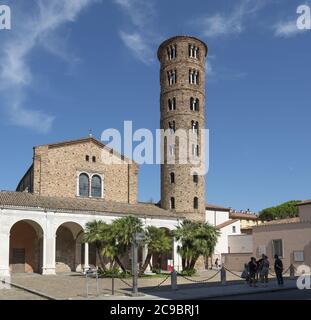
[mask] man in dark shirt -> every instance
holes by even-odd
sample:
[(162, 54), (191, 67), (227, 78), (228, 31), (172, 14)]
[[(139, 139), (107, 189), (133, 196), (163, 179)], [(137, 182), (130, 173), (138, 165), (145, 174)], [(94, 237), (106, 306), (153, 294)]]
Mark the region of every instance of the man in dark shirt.
[(255, 287), (256, 287), (256, 280), (257, 266), (256, 259), (253, 257), (251, 257), (251, 259), (249, 263), (248, 262), (249, 278), (249, 285)]
[(279, 255), (275, 255), (274, 258), (275, 258), (274, 269), (276, 274), (278, 285), (282, 285), (284, 284), (283, 277), (283, 264), (281, 260), (278, 256)]

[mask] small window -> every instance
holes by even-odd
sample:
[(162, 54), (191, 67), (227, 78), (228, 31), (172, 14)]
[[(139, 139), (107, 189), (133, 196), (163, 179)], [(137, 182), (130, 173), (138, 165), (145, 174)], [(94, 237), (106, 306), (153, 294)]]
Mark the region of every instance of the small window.
[(173, 184), (175, 183), (175, 175), (172, 171), (172, 173), (170, 173), (170, 183)]
[(89, 178), (87, 174), (83, 173), (79, 175), (79, 196), (84, 197), (89, 197)]
[(176, 84), (177, 80), (177, 74), (176, 70), (172, 70), (167, 72), (168, 80), (168, 84), (171, 85)]
[(193, 205), (194, 209), (198, 209), (199, 204), (198, 203), (198, 197), (194, 197)]
[(199, 48), (193, 45), (189, 44), (189, 57), (192, 58), (198, 59), (199, 57)]
[(236, 226), (232, 226), (232, 233), (236, 233)]
[(96, 163), (94, 162), (96, 162), (96, 157), (94, 155), (92, 158), (92, 162)]
[(196, 99), (192, 97), (190, 99), (190, 110), (193, 111), (199, 111), (199, 100), (197, 97)]
[(189, 72), (189, 83), (191, 84), (198, 85), (199, 83), (199, 71), (192, 69), (190, 69)]
[(168, 123), (168, 124), (170, 131), (171, 134), (175, 133), (176, 129), (176, 123), (174, 120)]
[(276, 255), (280, 256), (278, 257), (283, 257), (283, 246), (282, 239), (278, 239), (276, 240), (272, 240), (272, 246), (273, 252), (273, 256)]
[(199, 125), (198, 121), (196, 121), (192, 120), (191, 123), (192, 132), (195, 134), (198, 134), (199, 126)]
[(176, 99), (175, 97), (173, 98), (168, 100), (168, 109), (169, 111), (173, 111), (176, 110)]
[(95, 175), (92, 177), (91, 186), (91, 195), (92, 197), (96, 197), (98, 198), (102, 197), (102, 181), (100, 177), (101, 176)]
[(172, 45), (168, 47), (167, 50), (168, 59), (171, 60), (175, 59), (177, 55), (176, 45)]
[(193, 182), (197, 184), (199, 179), (198, 175), (196, 172), (193, 176)]
[(170, 202), (170, 207), (171, 209), (175, 209), (176, 208), (175, 205), (175, 198), (173, 197), (171, 197)]
[(197, 156), (198, 157), (200, 153), (199, 152), (199, 145), (192, 144), (192, 154), (193, 156)]
[(85, 159), (88, 163), (90, 158), (89, 156), (90, 155), (86, 155), (85, 158)]

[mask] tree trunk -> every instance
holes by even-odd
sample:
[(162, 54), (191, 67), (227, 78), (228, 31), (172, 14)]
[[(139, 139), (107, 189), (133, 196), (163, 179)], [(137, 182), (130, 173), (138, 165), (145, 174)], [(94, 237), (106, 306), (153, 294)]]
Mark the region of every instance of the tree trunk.
[(145, 261), (140, 271), (139, 270), (139, 275), (145, 274), (143, 273), (145, 272), (147, 268), (150, 263), (152, 257), (152, 253), (148, 253), (146, 257)]
[(97, 246), (96, 247), (96, 251), (100, 262), (100, 266), (102, 270), (106, 270), (106, 268), (104, 262), (103, 256), (101, 254), (101, 248)]
[(126, 269), (118, 257), (119, 256), (115, 256), (115, 260), (116, 262), (120, 267), (124, 273), (126, 273)]

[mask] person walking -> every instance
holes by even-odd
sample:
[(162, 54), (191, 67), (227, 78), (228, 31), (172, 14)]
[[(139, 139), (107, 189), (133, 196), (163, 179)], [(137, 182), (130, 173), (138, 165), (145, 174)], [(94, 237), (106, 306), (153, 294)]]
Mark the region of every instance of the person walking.
[(267, 287), (268, 282), (269, 268), (270, 264), (267, 256), (263, 254), (262, 257), (261, 265), (260, 270), (260, 276), (261, 282), (263, 286), (263, 287)]
[(248, 262), (249, 278), (249, 283), (250, 287), (257, 287), (256, 284), (256, 280), (257, 266), (256, 259), (253, 257), (251, 257), (251, 259), (249, 263)]
[(244, 269), (241, 275), (241, 278), (245, 279), (247, 286), (249, 283), (249, 272), (248, 263), (245, 263), (244, 265)]
[(283, 275), (283, 264), (281, 260), (276, 253), (274, 257), (275, 258), (274, 269), (276, 274), (278, 285), (281, 286), (284, 284)]
[(218, 271), (218, 265), (219, 267), (218, 262), (218, 258), (216, 258), (215, 262), (215, 266)]

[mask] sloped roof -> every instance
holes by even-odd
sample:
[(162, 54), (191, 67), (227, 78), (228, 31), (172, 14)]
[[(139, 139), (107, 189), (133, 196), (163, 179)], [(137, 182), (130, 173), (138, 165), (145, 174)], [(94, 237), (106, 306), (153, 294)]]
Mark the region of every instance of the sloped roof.
[(311, 200), (306, 200), (304, 201), (303, 201), (297, 204), (297, 206), (299, 206), (311, 204)]
[(227, 226), (239, 221), (239, 219), (232, 219), (234, 220), (230, 220), (226, 221), (223, 223), (216, 226), (217, 229), (221, 229)]
[(266, 222), (256, 226), (252, 226), (255, 227), (262, 227), (272, 225), (278, 225), (285, 224), (298, 223), (303, 221), (299, 218), (301, 217), (293, 217), (295, 218), (290, 218), (274, 220)]
[(209, 203), (206, 203), (206, 209), (208, 210), (223, 211), (228, 211), (228, 212), (232, 209), (225, 207)]
[(238, 212), (231, 212), (229, 216), (230, 218), (235, 219), (242, 219), (253, 220), (257, 220), (258, 218), (259, 217), (254, 214)]
[(180, 219), (185, 218), (177, 214), (163, 209), (154, 204), (142, 203), (132, 204), (109, 201), (101, 199), (78, 198), (60, 197), (51, 197), (35, 195), (30, 193), (22, 192), (0, 192), (0, 208), (29, 208), (47, 210), (66, 212), (72, 212), (102, 214), (106, 214), (113, 213), (118, 214), (137, 215), (143, 217), (147, 216), (150, 217), (163, 217)]

